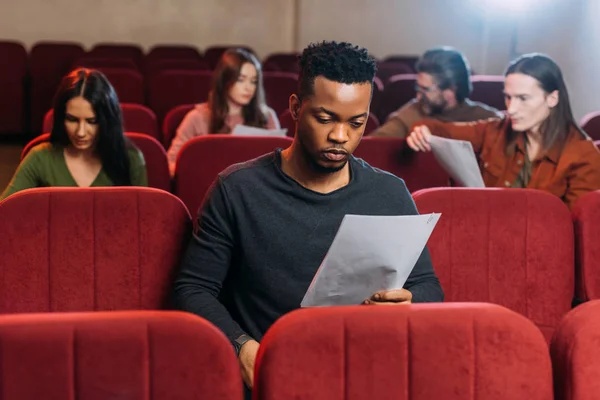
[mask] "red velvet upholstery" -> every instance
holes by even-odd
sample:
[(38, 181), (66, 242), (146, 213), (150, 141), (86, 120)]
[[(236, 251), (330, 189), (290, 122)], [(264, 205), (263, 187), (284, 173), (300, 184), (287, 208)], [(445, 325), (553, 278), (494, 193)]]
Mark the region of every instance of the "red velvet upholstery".
[[(160, 143), (155, 139), (145, 134), (126, 132), (126, 135), (144, 155), (146, 166), (149, 187), (170, 191), (171, 185), (170, 173), (168, 167), (168, 161), (166, 152)], [(22, 161), (32, 148), (41, 143), (49, 141), (50, 134), (46, 133), (38, 136), (27, 144), (23, 150), (21, 156)]]
[(183, 146), (177, 158), (174, 179), (174, 187), (176, 195), (181, 199), (191, 212), (194, 220), (206, 193), (220, 172), (231, 165), (253, 159), (279, 148), (287, 148), (293, 140), (287, 137), (262, 137), (219, 135), (215, 134), (193, 138)]
[(504, 96), (504, 76), (478, 75), (473, 75), (471, 79), (473, 87), (473, 91), (469, 97), (471, 100), (480, 102), (486, 104), (499, 110), (505, 110), (506, 108)]
[(414, 74), (414, 67), (412, 67), (408, 64), (404, 62), (390, 61), (384, 61), (378, 62), (377, 69), (377, 76), (386, 84), (392, 76), (402, 74)]
[(498, 400), (552, 400), (552, 370), (547, 345), (538, 329), (527, 319), (507, 309), (492, 304), (421, 304), (417, 305), (387, 307), (365, 306), (315, 308), (295, 311), (278, 320), (266, 334), (259, 350), (255, 377), (254, 400), (300, 399), (325, 400), (335, 399), (454, 400), (475, 399)]
[(84, 49), (80, 44), (74, 43), (48, 42), (37, 43), (31, 50), (30, 59), (31, 85), (31, 128), (34, 133), (40, 133), (44, 116), (47, 110), (52, 107), (52, 100), (63, 76), (70, 72), (73, 64), (78, 58), (84, 54)]
[[(154, 112), (147, 107), (141, 104), (121, 103), (121, 107), (124, 125), (126, 131), (143, 133), (151, 136), (157, 139), (161, 139), (158, 128), (157, 120)], [(53, 123), (53, 110), (49, 109), (45, 116), (43, 126), (43, 132), (51, 132)]]
[(268, 56), (264, 61), (263, 66), (263, 71), (275, 71), (295, 73), (296, 74), (300, 72), (299, 67), (298, 59), (299, 53), (273, 53)]
[[(295, 123), (288, 108), (280, 114), (279, 121), (282, 129), (287, 129), (287, 136), (294, 137), (295, 135)], [(368, 135), (380, 126), (379, 120), (377, 118), (373, 113), (369, 113), (364, 133), (364, 135)]]
[(173, 70), (209, 70), (210, 68), (207, 62), (203, 59), (156, 59), (156, 60), (147, 62), (145, 72), (147, 77), (160, 71)]
[(425, 188), (445, 186), (449, 186), (449, 176), (439, 165), (431, 153), (414, 152), (407, 146), (405, 138), (389, 138), (363, 137), (359, 145), (354, 153), (355, 156), (363, 159), (372, 166), (385, 170), (403, 179), (408, 188), (411, 192)]
[(25, 109), (25, 90), (26, 78), (28, 74), (28, 56), (24, 47), (21, 43), (8, 41), (0, 41), (0, 74), (0, 135), (11, 135), (20, 134), (24, 131)]
[(127, 69), (138, 70), (138, 67), (134, 61), (130, 58), (108, 58), (94, 57), (89, 55), (85, 55), (77, 60), (74, 65), (74, 68), (88, 68), (92, 69), (107, 68), (120, 68)]
[(170, 146), (172, 141), (176, 134), (178, 128), (187, 113), (192, 110), (196, 106), (193, 104), (185, 104), (183, 105), (179, 105), (168, 111), (165, 117), (162, 125), (163, 145), (167, 150)]
[(145, 312), (56, 313), (1, 316), (0, 321), (0, 340), (2, 344), (2, 400), (76, 399), (95, 400), (117, 399), (140, 400), (176, 400), (209, 399), (240, 400), (242, 387), (238, 364), (231, 346), (221, 332), (204, 320), (189, 314), (174, 312)]
[(159, 124), (161, 124), (167, 113), (176, 106), (184, 104), (192, 104), (201, 103), (208, 100), (208, 96), (212, 82), (212, 71), (174, 70), (167, 70), (155, 73), (150, 76), (148, 82), (148, 104), (155, 113), (158, 119)]
[(554, 335), (551, 345), (551, 353), (554, 371), (555, 400), (597, 400), (600, 392), (600, 301), (596, 300), (581, 305), (572, 310), (561, 322)]
[(580, 300), (585, 301), (595, 299), (600, 299), (600, 248), (599, 244), (600, 236), (600, 191), (595, 191), (587, 194), (579, 198), (572, 210), (572, 215), (575, 231), (576, 253), (576, 297)]
[(94, 46), (94, 48), (87, 53), (92, 57), (107, 58), (127, 58), (132, 59), (139, 69), (142, 69), (144, 58), (144, 54), (142, 49), (139, 45), (135, 44), (100, 43)]
[(595, 112), (589, 113), (584, 116), (580, 122), (581, 126), (588, 135), (594, 140), (600, 140), (600, 110)]
[(384, 90), (382, 94), (379, 106), (377, 111), (377, 115), (382, 124), (385, 122), (391, 113), (396, 111), (405, 104), (416, 96), (416, 93), (414, 87), (416, 79), (416, 75), (412, 74), (401, 74), (390, 77), (389, 80), (384, 83)]
[(297, 92), (297, 74), (285, 72), (264, 72), (263, 77), (263, 81), (265, 92), (266, 101), (267, 105), (273, 109), (277, 115), (289, 108), (289, 99), (291, 95)]
[(133, 187), (109, 188), (69, 188), (56, 187), (31, 189), (14, 194), (0, 203), (0, 228), (3, 233), (0, 243), (0, 313), (64, 311), (80, 311), (142, 309), (159, 309), (169, 306), (172, 280), (191, 228), (189, 214), (180, 200), (168, 193), (156, 189)]
[(445, 293), (446, 301), (481, 301), (499, 304), (525, 315), (538, 325), (548, 340), (562, 317), (570, 310), (574, 292), (574, 250), (573, 227), (568, 209), (558, 198), (545, 192), (527, 189), (489, 189), (439, 188), (420, 191), (413, 195), (420, 214), (440, 212), (441, 217), (428, 242), (434, 267)]
[(138, 71), (130, 69), (124, 68), (100, 67), (101, 68), (96, 68), (104, 74), (114, 88), (118, 96), (119, 102), (128, 103), (145, 104), (145, 93), (143, 76)]
[(193, 60), (199, 60), (203, 58), (195, 47), (183, 45), (158, 45), (153, 47), (145, 57), (146, 63), (152, 62), (158, 60), (180, 59)]

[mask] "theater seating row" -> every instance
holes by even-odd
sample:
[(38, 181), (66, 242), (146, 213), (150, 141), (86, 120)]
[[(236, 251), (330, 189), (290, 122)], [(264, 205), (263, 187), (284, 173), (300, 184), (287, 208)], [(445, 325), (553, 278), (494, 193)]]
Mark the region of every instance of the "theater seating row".
[[(447, 400), (481, 399), (496, 400), (593, 400), (600, 391), (600, 327), (599, 322), (600, 300), (579, 307), (567, 314), (553, 338), (550, 349), (539, 330), (527, 319), (503, 307), (482, 303), (467, 303), (374, 307), (363, 306), (308, 309), (292, 312), (275, 323), (263, 338), (255, 366), (253, 398), (259, 400), (300, 399), (311, 400), (389, 398), (412, 400), (442, 399)], [(102, 400), (109, 398), (171, 400), (205, 399), (242, 400), (242, 379), (232, 347), (224, 335), (204, 319), (186, 313), (167, 311), (122, 311), (118, 312), (27, 314), (0, 316), (3, 370), (0, 378), (5, 400), (71, 399)]]
[[(37, 188), (17, 193), (0, 203), (0, 252), (3, 256), (0, 260), (0, 313), (63, 311), (85, 311), (169, 308), (170, 286), (189, 236), (192, 224), (190, 213), (181, 200), (166, 192), (155, 189), (127, 187), (123, 188)], [(530, 190), (438, 188), (420, 191), (412, 195), (421, 214), (441, 212), (442, 216), (428, 242), (435, 270), (444, 289), (446, 302), (490, 302), (504, 306), (530, 318), (549, 340), (560, 320), (571, 308), (574, 295), (581, 300), (600, 299), (600, 261), (595, 244), (600, 231), (600, 191), (584, 196), (571, 213), (558, 198), (540, 191)]]
[[(171, 191), (181, 198), (190, 211), (195, 214), (206, 192), (218, 174), (230, 165), (258, 157), (277, 148), (287, 148), (293, 140), (288, 137), (254, 137), (223, 135), (210, 135), (194, 138), (184, 145), (179, 154), (173, 182), (170, 177), (166, 152), (159, 142), (150, 136), (136, 133), (127, 133), (128, 137), (139, 147), (145, 156), (150, 187)], [(403, 138), (363, 138), (354, 155), (363, 159), (373, 166), (383, 169), (403, 178), (410, 192), (424, 188), (448, 186), (449, 178), (447, 174), (439, 165), (431, 153), (417, 153), (410, 150)], [(49, 140), (49, 134), (43, 134), (27, 144), (22, 154), (22, 158), (37, 144)]]
[[(0, 42), (0, 58), (12, 61), (2, 65), (0, 76), (0, 87), (6, 95), (0, 110), (0, 134), (16, 134), (29, 130), (37, 134), (41, 129), (43, 114), (50, 108), (52, 98), (60, 80), (70, 69), (80, 66), (96, 68), (105, 73), (116, 89), (121, 101), (147, 105), (155, 112), (159, 124), (163, 122), (167, 112), (178, 105), (197, 103), (207, 100), (212, 77), (211, 70), (226, 47), (218, 46), (208, 49), (203, 56), (194, 48), (187, 46), (157, 46), (145, 56), (140, 46), (100, 44), (87, 53), (80, 45), (73, 43), (39, 43), (33, 47), (29, 55), (20, 43), (10, 42)], [(378, 121), (384, 121), (390, 113), (415, 96), (414, 85), (414, 57), (393, 57), (379, 63), (379, 71), (374, 90), (372, 109), (373, 115)], [(280, 116), (287, 108), (288, 98), (296, 90), (297, 70), (295, 66), (297, 53), (270, 55), (265, 61), (264, 82), (267, 102)], [(473, 98), (499, 108), (504, 108), (502, 92), (502, 77), (478, 76), (473, 78), (474, 88)]]

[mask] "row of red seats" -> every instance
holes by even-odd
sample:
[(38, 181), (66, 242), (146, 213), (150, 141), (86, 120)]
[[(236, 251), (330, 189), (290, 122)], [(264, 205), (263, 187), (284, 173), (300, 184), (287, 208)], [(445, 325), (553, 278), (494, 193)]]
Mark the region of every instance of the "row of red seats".
[[(29, 61), (27, 52), (21, 44), (12, 42), (0, 42), (0, 58), (12, 61), (0, 71), (0, 88), (8, 94), (5, 106), (0, 108), (0, 134), (20, 133), (29, 128), (33, 132), (40, 132), (43, 114), (51, 105), (51, 100), (61, 78), (73, 67), (82, 66), (97, 68), (105, 73), (116, 89), (121, 101), (148, 105), (156, 114), (160, 123), (170, 109), (179, 105), (202, 102), (207, 99), (212, 73), (203, 63), (212, 65), (211, 57), (220, 56), (227, 47), (222, 46), (208, 49), (203, 59), (195, 49), (183, 46), (156, 47), (146, 57), (139, 46), (117, 45), (98, 45), (86, 54), (80, 45), (71, 43), (40, 43), (33, 47)], [(372, 109), (375, 116), (382, 121), (392, 112), (414, 96), (414, 75), (405, 75), (414, 72), (414, 57), (396, 57), (379, 64), (380, 71), (376, 80)], [(289, 95), (296, 90), (296, 74), (288, 71), (297, 71), (286, 66), (295, 65), (297, 54), (276, 54), (266, 60), (264, 85), (268, 104), (280, 115), (287, 109)], [(501, 77), (474, 77), (474, 99), (502, 108)], [(389, 82), (390, 88), (385, 89)]]
[[(168, 308), (172, 281), (190, 233), (192, 222), (190, 213), (181, 200), (166, 192), (154, 188), (37, 188), (17, 193), (0, 203), (0, 230), (3, 234), (0, 243), (0, 269), (3, 278), (0, 282), (0, 313), (63, 311), (83, 311)], [(428, 242), (434, 266), (448, 302), (488, 302), (502, 305), (527, 317), (550, 339), (560, 320), (571, 308), (574, 295), (581, 300), (600, 299), (600, 258), (596, 244), (600, 231), (600, 191), (584, 195), (571, 213), (557, 197), (534, 190), (438, 188), (420, 191), (412, 195), (421, 214), (441, 212), (442, 216)]]
[[(169, 172), (167, 157), (165, 150), (157, 140), (147, 135), (135, 133), (127, 133), (128, 137), (135, 143), (144, 154), (150, 186), (175, 193), (195, 215), (208, 189), (218, 174), (230, 165), (258, 157), (277, 148), (288, 148), (292, 141), (290, 137), (251, 137), (220, 134), (203, 136), (194, 138), (185, 144), (178, 155), (174, 178), (172, 182)], [(403, 178), (410, 192), (425, 188), (449, 186), (449, 176), (439, 165), (432, 153), (415, 153), (407, 145), (405, 139), (397, 138), (366, 138), (362, 139), (354, 155), (363, 159), (373, 166), (392, 173)], [(21, 156), (23, 159), (33, 146), (49, 140), (49, 134), (42, 134), (25, 146)]]
[[(253, 398), (263, 400), (298, 399), (325, 400), (342, 398), (353, 399), (388, 398), (391, 392), (395, 398), (409, 400), (462, 400), (468, 398), (526, 400), (593, 400), (600, 391), (600, 349), (599, 300), (572, 310), (562, 321), (552, 340), (550, 351), (543, 337), (532, 323), (505, 308), (488, 304), (439, 304), (390, 307), (332, 307), (294, 311), (276, 322), (262, 341), (255, 367)], [(230, 344), (223, 334), (203, 319), (186, 313), (159, 311), (31, 314), (0, 317), (0, 340), (3, 345), (3, 398), (10, 400), (81, 398), (90, 400), (112, 398), (171, 400), (205, 399), (242, 400), (242, 382), (238, 365)]]

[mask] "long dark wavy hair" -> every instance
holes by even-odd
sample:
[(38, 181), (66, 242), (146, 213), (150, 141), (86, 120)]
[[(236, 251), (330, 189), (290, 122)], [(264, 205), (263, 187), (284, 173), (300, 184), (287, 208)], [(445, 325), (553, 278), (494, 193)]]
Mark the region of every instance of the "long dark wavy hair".
[(65, 147), (71, 144), (65, 128), (66, 105), (69, 100), (81, 96), (90, 103), (94, 111), (99, 126), (95, 150), (101, 161), (103, 169), (115, 186), (131, 186), (130, 164), (128, 154), (128, 148), (134, 147), (124, 134), (123, 119), (119, 101), (116, 92), (105, 76), (100, 71), (89, 69), (81, 68), (73, 71), (64, 77), (55, 96), (53, 109), (54, 113), (53, 125), (50, 136), (50, 142), (55, 146)]
[(246, 63), (250, 63), (256, 68), (257, 74), (257, 88), (254, 96), (250, 103), (242, 107), (242, 114), (244, 121), (244, 125), (263, 128), (266, 128), (268, 120), (266, 113), (266, 104), (263, 84), (262, 67), (256, 56), (246, 50), (238, 48), (234, 48), (226, 51), (221, 58), (214, 72), (212, 87), (209, 98), (209, 107), (211, 114), (210, 129), (210, 133), (229, 133), (225, 123), (227, 117), (229, 112), (228, 99), (228, 93), (230, 89), (236, 82), (240, 74), (242, 66)]
[[(577, 129), (584, 137), (588, 137), (585, 133), (579, 126), (573, 115), (566, 85), (559, 67), (550, 57), (539, 53), (531, 53), (522, 56), (511, 62), (506, 71), (505, 76), (512, 74), (518, 73), (526, 75), (536, 79), (540, 86), (547, 95), (554, 91), (558, 91), (558, 102), (556, 106), (551, 109), (549, 115), (539, 128), (542, 135), (542, 145), (544, 152), (557, 145), (562, 148), (568, 136), (571, 129)], [(513, 138), (516, 134), (511, 131)]]

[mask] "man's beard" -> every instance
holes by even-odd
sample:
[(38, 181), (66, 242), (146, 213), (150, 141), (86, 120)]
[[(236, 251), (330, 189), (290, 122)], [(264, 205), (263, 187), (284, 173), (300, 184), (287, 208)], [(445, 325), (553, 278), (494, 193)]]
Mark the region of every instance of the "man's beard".
[(348, 161), (346, 161), (337, 166), (333, 167), (329, 167), (321, 165), (318, 160), (316, 156), (309, 151), (304, 144), (302, 139), (300, 137), (300, 145), (304, 156), (307, 161), (307, 163), (312, 170), (320, 174), (331, 174), (339, 171), (343, 169), (346, 165)]
[(422, 111), (426, 114), (430, 116), (441, 114), (445, 109), (448, 103), (444, 100), (442, 100), (442, 102), (438, 104), (433, 103), (428, 100), (422, 100), (418, 103), (420, 103)]

